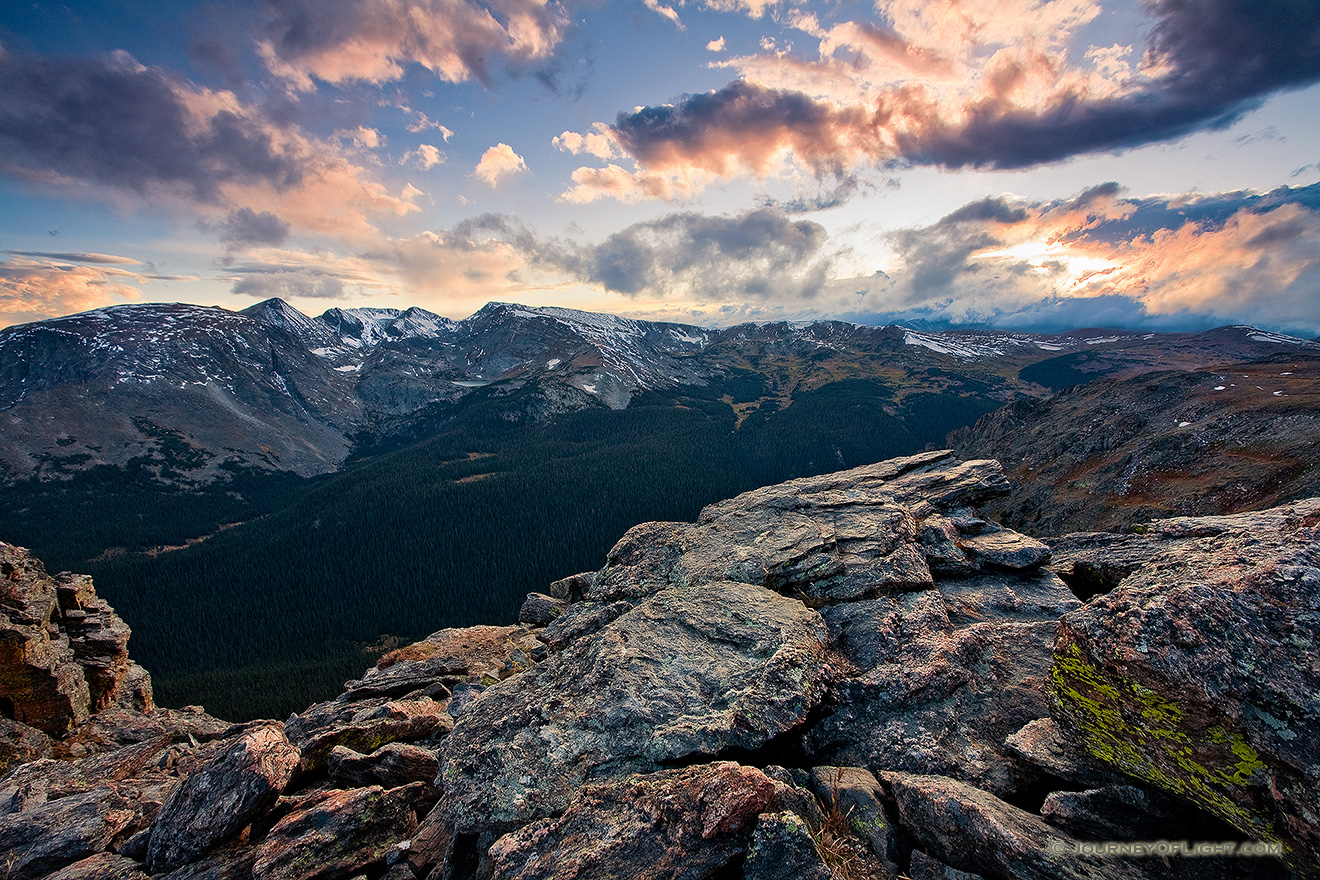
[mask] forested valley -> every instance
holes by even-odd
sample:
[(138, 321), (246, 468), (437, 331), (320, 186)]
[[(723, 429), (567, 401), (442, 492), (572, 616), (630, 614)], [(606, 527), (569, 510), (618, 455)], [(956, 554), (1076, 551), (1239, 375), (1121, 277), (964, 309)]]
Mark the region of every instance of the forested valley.
[(238, 470), (230, 482), (192, 489), (166, 488), (145, 468), (95, 469), (62, 484), (19, 483), (4, 497), (0, 528), (50, 564), (94, 575), (99, 591), (133, 627), (132, 655), (152, 672), (161, 705), (200, 704), (225, 718), (280, 717), (337, 693), (382, 651), (444, 627), (513, 622), (525, 594), (571, 573), (599, 568), (607, 551), (632, 524), (656, 520), (692, 520), (704, 505), (759, 486), (877, 461), (919, 450), (998, 406), (996, 400), (954, 393), (902, 394), (882, 379), (849, 379), (794, 393), (789, 400), (767, 395), (758, 374), (737, 372), (707, 387), (643, 393), (626, 409), (589, 408), (543, 421), (511, 420), (519, 394), (473, 394), (434, 436), (316, 479)]

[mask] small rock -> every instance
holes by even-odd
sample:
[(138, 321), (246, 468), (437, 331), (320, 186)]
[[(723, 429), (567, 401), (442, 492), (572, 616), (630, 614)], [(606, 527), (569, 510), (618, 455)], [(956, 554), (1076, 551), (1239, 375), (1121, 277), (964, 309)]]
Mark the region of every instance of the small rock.
[(1176, 838), (1189, 835), (1195, 836), (1200, 829), (1193, 827), (1179, 827), (1177, 812), (1195, 812), (1180, 809), (1167, 797), (1129, 785), (1110, 785), (1102, 788), (1073, 792), (1053, 792), (1045, 800), (1039, 812), (1046, 821), (1083, 840), (1125, 840), (1144, 839), (1151, 828), (1161, 828), (1161, 838)]
[(894, 868), (898, 859), (898, 830), (886, 807), (888, 797), (874, 775), (864, 768), (820, 766), (811, 771), (812, 788), (825, 805), (826, 810), (841, 815), (855, 834), (866, 843), (871, 853), (884, 863)]
[(565, 609), (569, 605), (566, 600), (556, 598), (540, 593), (534, 592), (528, 594), (519, 612), (518, 621), (528, 626), (545, 627), (555, 620)]
[(147, 876), (141, 864), (122, 855), (109, 852), (103, 852), (74, 863), (48, 875), (44, 880), (146, 880)]
[(434, 752), (420, 746), (402, 743), (389, 743), (369, 755), (363, 755), (342, 746), (336, 746), (329, 755), (328, 772), (330, 779), (340, 786), (346, 788), (363, 787), (375, 784), (389, 789), (413, 782), (433, 783), (439, 769), (439, 762)]
[(1031, 721), (1005, 740), (1005, 747), (1013, 754), (1053, 776), (1071, 783), (1093, 787), (1099, 787), (1120, 781), (1122, 777), (1110, 771), (1094, 766), (1094, 760), (1085, 758), (1078, 750), (1063, 739), (1053, 718), (1041, 718)]
[(743, 868), (742, 880), (832, 880), (832, 873), (824, 862), (813, 840), (809, 826), (801, 817), (791, 812), (763, 813), (758, 819)]
[[(1152, 880), (1160, 874), (1148, 874), (1135, 860), (1091, 859), (1076, 855), (1076, 840), (1034, 816), (970, 785), (946, 777), (884, 774), (897, 805), (901, 826), (921, 847), (951, 867), (1004, 880), (1120, 880), (1146, 878)], [(1157, 873), (1161, 866), (1150, 865)]]
[(937, 859), (919, 850), (913, 850), (911, 856), (910, 867), (907, 873), (908, 880), (984, 880), (978, 875), (949, 867)]
[(584, 572), (552, 582), (547, 589), (548, 594), (554, 598), (572, 603), (580, 601), (593, 584), (595, 577), (595, 572)]
[(301, 771), (307, 772), (323, 767), (334, 747), (341, 746), (360, 753), (369, 753), (390, 742), (415, 742), (444, 736), (453, 727), (453, 719), (445, 705), (424, 696), (420, 699), (391, 701), (354, 714), (349, 721), (307, 731), (302, 738), (292, 740), (302, 748)]
[(34, 727), (0, 716), (0, 779), (14, 766), (43, 758), (51, 757), (55, 741), (50, 736)]
[(254, 851), (244, 843), (237, 843), (217, 847), (197, 860), (166, 874), (153, 875), (153, 880), (252, 880), (252, 868), (255, 857)]
[(1049, 561), (1050, 548), (1039, 541), (1011, 530), (1005, 529), (962, 539), (961, 549), (975, 562), (1004, 569), (1021, 570), (1038, 567)]
[(539, 636), (552, 650), (561, 650), (569, 644), (582, 636), (594, 633), (635, 606), (632, 602), (619, 600), (614, 602), (602, 603), (584, 601), (568, 606), (566, 611), (554, 619)]

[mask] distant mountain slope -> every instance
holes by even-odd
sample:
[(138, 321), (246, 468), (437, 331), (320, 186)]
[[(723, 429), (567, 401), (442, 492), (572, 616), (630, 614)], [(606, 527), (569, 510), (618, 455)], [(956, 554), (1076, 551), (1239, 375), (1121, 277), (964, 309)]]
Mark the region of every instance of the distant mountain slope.
[[(986, 509), (1008, 524), (1039, 534), (1057, 535), (1073, 531), (1114, 530), (1166, 515), (1203, 515), (1261, 509), (1320, 492), (1320, 354), (1309, 343), (1290, 354), (1259, 361), (1225, 363), (1213, 369), (1153, 372), (1126, 379), (1105, 379), (1069, 388), (1046, 400), (1021, 400), (949, 435), (948, 442), (961, 456), (996, 458), (1002, 462), (1016, 489), (1012, 501)], [(1220, 331), (1238, 346), (1244, 333)]]
[(544, 421), (557, 414), (593, 407), (626, 408), (638, 394), (670, 388), (720, 386), (740, 425), (750, 412), (787, 406), (795, 393), (850, 379), (878, 379), (896, 387), (895, 403), (922, 393), (969, 395), (999, 404), (1094, 378), (1318, 348), (1314, 343), (1240, 326), (1198, 334), (1155, 334), (1097, 329), (1050, 335), (981, 331), (921, 331), (835, 322), (745, 324), (720, 330), (554, 308), (492, 303), (460, 322), (419, 309), (332, 309), (314, 319), (273, 298), (239, 312), (180, 304), (121, 306), (0, 330), (0, 477), (58, 479), (99, 466), (137, 469), (167, 483), (197, 486), (245, 467), (310, 475), (335, 471), (354, 453), (373, 454), (434, 434), (456, 417), (456, 404), (480, 389), (509, 399), (508, 419)]
[(351, 449), (350, 438), (367, 417), (350, 377), (333, 369), (310, 351), (298, 329), (266, 320), (267, 314), (234, 313), (220, 308), (183, 305), (119, 306), (11, 328), (0, 333), (0, 461), (10, 478), (36, 474), (48, 478), (100, 465), (144, 467), (162, 477), (191, 481), (212, 479), (226, 462), (306, 474), (324, 472), (339, 465)]

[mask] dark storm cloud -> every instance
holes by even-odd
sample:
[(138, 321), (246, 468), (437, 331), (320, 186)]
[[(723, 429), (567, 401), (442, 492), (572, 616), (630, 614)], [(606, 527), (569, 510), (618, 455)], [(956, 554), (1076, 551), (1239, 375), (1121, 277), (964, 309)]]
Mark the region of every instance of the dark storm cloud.
[(1156, 18), (1148, 46), (1148, 59), (1160, 73), (1144, 84), (1110, 97), (1091, 97), (1081, 91), (1059, 93), (1045, 108), (1023, 108), (996, 94), (952, 111), (922, 90), (904, 85), (887, 88), (871, 101), (846, 106), (740, 79), (715, 92), (685, 96), (674, 104), (619, 114), (611, 130), (619, 146), (646, 168), (660, 171), (692, 166), (725, 174), (744, 168), (759, 172), (786, 149), (816, 172), (849, 167), (860, 161), (947, 167), (1021, 168), (1092, 152), (1120, 150), (1174, 138), (1202, 129), (1226, 126), (1277, 90), (1305, 85), (1320, 80), (1320, 3), (1310, 0), (1162, 0), (1149, 6)]
[(12, 174), (51, 172), (74, 179), (97, 182), (141, 192), (161, 186), (180, 190), (202, 202), (216, 202), (220, 185), (227, 183), (266, 183), (282, 188), (296, 184), (302, 177), (298, 160), (276, 144), (263, 123), (230, 110), (201, 108), (197, 93), (167, 74), (144, 67), (121, 55), (107, 60), (35, 57), (0, 53), (0, 170)]
[[(1139, 236), (1148, 236), (1161, 229), (1176, 228), (1188, 223), (1194, 223), (1205, 229), (1217, 229), (1243, 209), (1262, 215), (1287, 205), (1294, 205), (1320, 212), (1320, 183), (1303, 187), (1281, 187), (1265, 193), (1245, 191), (1212, 194), (1173, 201), (1156, 197), (1124, 200), (1133, 209), (1128, 216), (1108, 220), (1085, 232), (1089, 241), (1116, 243), (1129, 240)], [(1083, 209), (1090, 206), (1080, 198), (1069, 207)], [(1117, 196), (1120, 191), (1116, 184), (1106, 184), (1113, 189), (1111, 196)]]
[(1009, 225), (1026, 221), (1030, 215), (1026, 207), (1001, 197), (978, 200), (963, 206), (928, 227), (903, 229), (890, 234), (890, 239), (896, 251), (903, 256), (907, 270), (903, 277), (903, 300), (919, 302), (949, 290), (960, 277), (979, 272), (981, 267), (969, 259), (976, 252), (996, 246), (999, 242), (990, 224)]
[(797, 92), (775, 89), (740, 79), (717, 91), (683, 97), (677, 104), (642, 108), (630, 113), (620, 113), (611, 129), (621, 148), (645, 166), (663, 167), (678, 161), (720, 173), (729, 173), (729, 157), (737, 155), (739, 163), (758, 170), (765, 169), (779, 152), (790, 147), (800, 161), (820, 172), (839, 171), (855, 157), (849, 155), (851, 141), (862, 139), (851, 148), (875, 154), (881, 147), (872, 126), (872, 114), (861, 108), (840, 108)]
[(592, 248), (584, 260), (586, 279), (604, 285), (607, 289), (628, 295), (686, 292), (714, 300), (748, 295), (761, 300), (786, 296), (811, 296), (824, 278), (824, 265), (817, 259), (827, 237), (823, 227), (811, 221), (794, 221), (781, 209), (764, 207), (737, 216), (713, 216), (690, 213), (677, 213), (629, 226)]
[(313, 269), (298, 269), (292, 270), (260, 267), (238, 270), (248, 273), (233, 285), (232, 293), (252, 296), (258, 299), (266, 299), (271, 297), (290, 298), (294, 297), (328, 299), (343, 299), (346, 295), (344, 280), (332, 274)]
[(223, 222), (219, 223), (220, 241), (233, 249), (256, 245), (278, 246), (283, 244), (288, 239), (291, 227), (289, 222), (268, 211), (257, 212), (245, 207), (230, 212)]

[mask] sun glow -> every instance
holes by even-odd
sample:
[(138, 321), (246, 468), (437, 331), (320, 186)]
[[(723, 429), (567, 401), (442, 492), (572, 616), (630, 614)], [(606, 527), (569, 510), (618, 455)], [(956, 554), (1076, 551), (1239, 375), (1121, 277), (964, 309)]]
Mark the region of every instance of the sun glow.
[(1008, 247), (984, 251), (974, 254), (975, 259), (992, 260), (1002, 265), (1025, 263), (1039, 274), (1055, 276), (1062, 290), (1075, 291), (1091, 286), (1098, 279), (1112, 275), (1123, 270), (1123, 265), (1107, 257), (1081, 251), (1065, 243), (1057, 241), (1030, 241)]

